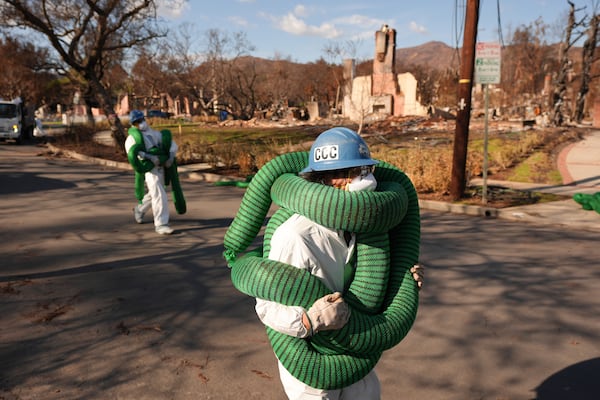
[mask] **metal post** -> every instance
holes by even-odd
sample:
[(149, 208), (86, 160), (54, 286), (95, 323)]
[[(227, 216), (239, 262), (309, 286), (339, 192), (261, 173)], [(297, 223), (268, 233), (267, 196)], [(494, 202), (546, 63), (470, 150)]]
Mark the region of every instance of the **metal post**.
[(489, 106), (489, 85), (485, 84), (485, 109), (484, 132), (483, 155), (483, 172), (482, 179), (483, 177), (482, 194), (482, 202), (484, 205), (487, 204), (487, 181), (488, 159), (488, 122), (489, 114), (488, 110)]

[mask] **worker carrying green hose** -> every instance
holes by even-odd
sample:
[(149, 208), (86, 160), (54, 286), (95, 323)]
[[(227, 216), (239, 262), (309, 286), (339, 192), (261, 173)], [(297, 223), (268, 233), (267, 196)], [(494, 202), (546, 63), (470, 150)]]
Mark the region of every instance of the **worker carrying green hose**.
[(148, 124), (143, 113), (138, 110), (133, 110), (130, 114), (130, 126), (125, 144), (128, 160), (135, 172), (135, 193), (138, 203), (133, 209), (134, 219), (137, 223), (143, 223), (143, 218), (146, 212), (152, 208), (155, 230), (158, 234), (168, 235), (174, 232), (169, 224), (169, 210), (166, 186), (171, 186), (175, 207), (178, 214), (184, 214), (186, 210), (186, 204), (180, 184), (177, 168), (176, 155), (178, 148), (169, 130), (158, 131), (151, 128)]
[[(357, 133), (347, 128), (335, 127), (324, 132), (316, 139), (309, 152), (290, 153), (276, 158), (262, 167), (250, 183), (239, 210), (225, 236), (225, 258), (232, 269), (232, 282), (237, 289), (256, 298), (256, 313), (265, 326), (279, 365), (280, 377), (286, 395), (291, 399), (318, 398), (353, 399), (380, 399), (380, 383), (373, 369), (384, 351), (396, 345), (408, 332), (416, 317), (419, 289), (422, 284), (422, 269), (418, 264), (420, 240), (420, 220), (417, 196), (412, 184), (405, 174), (390, 164), (372, 159), (367, 145)], [(266, 225), (263, 247), (242, 254), (254, 240), (273, 201), (279, 207)]]

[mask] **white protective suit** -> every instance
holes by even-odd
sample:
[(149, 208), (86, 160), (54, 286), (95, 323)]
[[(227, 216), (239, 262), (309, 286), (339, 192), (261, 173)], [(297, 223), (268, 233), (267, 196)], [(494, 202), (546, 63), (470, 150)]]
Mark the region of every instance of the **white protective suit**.
[[(352, 267), (355, 248), (355, 235), (351, 234), (348, 243), (344, 236), (344, 232), (324, 227), (299, 214), (294, 214), (276, 229), (271, 239), (271, 248), (267, 258), (286, 263), (308, 271), (319, 278), (333, 292), (338, 291), (343, 293), (350, 282), (353, 274)], [(327, 391), (310, 387), (292, 376), (279, 361), (280, 378), (288, 399), (325, 399), (346, 400), (350, 399), (373, 400), (380, 398), (380, 384), (374, 370), (361, 380), (343, 389)], [(309, 334), (302, 322), (302, 315), (307, 311), (298, 306), (288, 306), (275, 302), (256, 298), (256, 311), (259, 318), (264, 324), (281, 333), (305, 339)], [(354, 190), (371, 190), (374, 186), (368, 188), (358, 187)]]
[[(161, 166), (155, 167), (144, 175), (146, 185), (148, 190), (143, 198), (142, 202), (138, 207), (140, 212), (144, 214), (152, 207), (155, 228), (156, 227), (169, 224), (169, 210), (168, 197), (164, 183), (164, 168)], [(145, 148), (149, 150), (154, 147), (160, 147), (162, 144), (162, 133), (149, 127), (144, 120), (139, 127), (143, 137)], [(128, 135), (125, 142), (125, 148), (127, 154), (131, 148), (135, 143), (135, 139), (130, 135)], [(173, 139), (171, 142), (170, 153), (175, 154), (179, 148)]]

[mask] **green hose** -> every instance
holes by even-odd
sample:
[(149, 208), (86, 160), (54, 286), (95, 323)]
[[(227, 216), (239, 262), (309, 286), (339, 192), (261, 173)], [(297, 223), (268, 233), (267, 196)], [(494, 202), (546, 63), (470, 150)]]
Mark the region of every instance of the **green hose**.
[(577, 193), (573, 195), (573, 199), (579, 204), (581, 205), (584, 210), (593, 210), (600, 214), (600, 191), (593, 194)]
[[(131, 147), (127, 154), (128, 160), (135, 172), (135, 197), (141, 205), (145, 192), (145, 179), (144, 174), (152, 170), (155, 166), (153, 162), (147, 159), (140, 159), (138, 156), (139, 152), (148, 152), (159, 157), (160, 163), (163, 166), (168, 159), (172, 142), (172, 134), (170, 130), (166, 129), (160, 131), (162, 136), (162, 144), (160, 148), (146, 149), (141, 131), (137, 127), (133, 126), (128, 129), (128, 134), (134, 138), (135, 142)], [(178, 214), (185, 214), (187, 209), (186, 202), (179, 179), (177, 163), (175, 159), (171, 166), (164, 168), (165, 176), (165, 186), (171, 186), (174, 205)]]
[[(412, 184), (403, 172), (384, 161), (378, 164), (374, 174), (379, 184), (376, 192), (348, 192), (306, 181), (295, 175), (306, 166), (308, 153), (300, 152), (279, 156), (261, 168), (250, 184), (237, 213), (224, 238), (225, 251), (224, 256), (231, 268), (232, 283), (240, 291), (251, 296), (308, 309), (315, 300), (331, 292), (319, 279), (306, 271), (283, 263), (264, 258), (270, 249), (270, 239), (277, 227), (295, 213), (301, 214), (322, 225), (335, 229), (343, 229), (357, 233), (357, 263), (355, 276), (344, 298), (351, 309), (351, 318), (341, 330), (320, 332), (309, 339), (300, 339), (280, 333), (267, 327), (267, 334), (278, 359), (293, 376), (310, 386), (329, 390), (348, 386), (363, 378), (372, 370), (384, 351), (394, 346), (404, 338), (415, 320), (418, 304), (418, 288), (409, 270), (418, 261), (420, 241), (420, 219), (417, 195)], [(273, 202), (280, 207), (268, 221), (264, 235), (264, 247), (242, 254), (251, 244), (264, 224), (269, 208)]]

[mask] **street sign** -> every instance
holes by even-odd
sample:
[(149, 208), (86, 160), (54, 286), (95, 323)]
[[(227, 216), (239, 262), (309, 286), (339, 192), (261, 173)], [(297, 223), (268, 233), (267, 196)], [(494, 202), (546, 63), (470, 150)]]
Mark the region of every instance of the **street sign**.
[(493, 42), (479, 42), (476, 44), (475, 63), (475, 83), (482, 84), (496, 84), (500, 83), (501, 67), (501, 48), (499, 43)]

